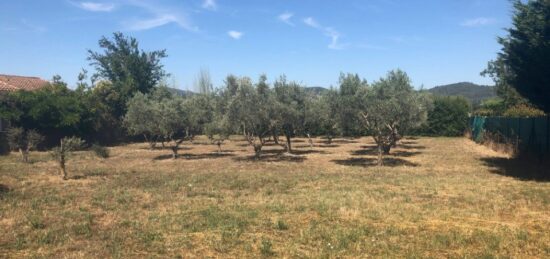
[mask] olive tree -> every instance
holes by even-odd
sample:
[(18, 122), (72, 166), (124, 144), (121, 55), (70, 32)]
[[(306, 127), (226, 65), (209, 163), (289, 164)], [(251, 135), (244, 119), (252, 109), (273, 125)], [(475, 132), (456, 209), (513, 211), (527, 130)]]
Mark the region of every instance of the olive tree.
[(257, 87), (253, 85), (250, 79), (245, 77), (238, 80), (237, 88), (234, 95), (230, 99), (225, 116), (226, 119), (235, 131), (241, 131), (247, 141), (254, 149), (256, 159), (260, 158), (262, 148), (271, 132), (271, 121), (269, 109), (274, 105), (273, 99), (268, 95), (260, 94)]
[(361, 120), (358, 110), (360, 101), (358, 98), (358, 92), (362, 89), (368, 86), (367, 81), (360, 78), (358, 74), (353, 74), (349, 73), (347, 74), (341, 73), (339, 80), (339, 88), (336, 95), (332, 96), (333, 105), (336, 106), (333, 110), (337, 122), (337, 126), (340, 133), (345, 136), (358, 136), (362, 134), (362, 130), (361, 125), (357, 121)]
[(397, 70), (389, 72), (385, 78), (382, 78), (371, 86), (362, 88), (357, 94), (361, 103), (360, 113), (367, 131), (374, 139), (378, 147), (378, 165), (383, 165), (383, 154), (389, 154), (391, 148), (396, 145), (402, 134), (411, 129), (418, 127), (426, 121), (429, 102), (425, 95), (414, 90), (406, 73), (400, 70)]
[(7, 134), (7, 140), (9, 145), (11, 149), (19, 150), (23, 162), (27, 163), (30, 151), (36, 148), (37, 145), (44, 140), (44, 137), (34, 130), (26, 130), (18, 127), (8, 129)]
[(339, 125), (337, 117), (339, 105), (339, 100), (337, 91), (333, 89), (329, 89), (327, 93), (322, 96), (319, 105), (319, 123), (320, 128), (324, 135), (327, 139), (328, 144), (332, 144), (332, 139), (341, 132), (341, 128)]
[(76, 150), (80, 149), (84, 145), (84, 141), (77, 137), (65, 137), (60, 140), (60, 145), (52, 149), (51, 154), (58, 163), (59, 167), (60, 173), (63, 177), (63, 180), (68, 180), (68, 175), (66, 169), (66, 162), (71, 153)]
[(204, 128), (205, 133), (211, 143), (215, 144), (218, 148), (218, 152), (221, 153), (222, 151), (221, 146), (225, 140), (229, 139), (230, 132), (227, 121), (224, 119), (216, 115), (212, 122), (206, 124)]
[(177, 97), (161, 102), (154, 102), (153, 105), (159, 110), (156, 118), (156, 122), (159, 128), (159, 132), (163, 138), (167, 140), (173, 153), (171, 158), (178, 159), (178, 151), (181, 144), (186, 140), (191, 140), (193, 135), (191, 133), (189, 126), (189, 111), (187, 111), (185, 101), (183, 98)]
[(291, 138), (299, 131), (304, 122), (305, 102), (306, 95), (302, 87), (298, 84), (294, 82), (287, 82), (286, 77), (282, 75), (274, 84), (274, 91), (276, 102), (275, 106), (277, 109), (277, 116), (280, 120), (280, 127), (286, 139), (286, 149), (288, 153), (292, 152)]
[(310, 96), (306, 98), (303, 125), (302, 127), (304, 132), (308, 139), (310, 146), (313, 147), (313, 141), (311, 136), (324, 136), (327, 138), (328, 144), (331, 144), (334, 136), (338, 134), (338, 124), (335, 116), (336, 112), (334, 103), (335, 103), (336, 92), (332, 89), (322, 96)]
[(156, 120), (159, 111), (157, 110), (158, 106), (152, 104), (153, 102), (148, 94), (137, 93), (133, 98), (129, 100), (128, 105), (127, 112), (124, 118), (124, 124), (129, 134), (134, 135), (142, 135), (149, 144), (150, 149), (154, 149), (161, 134)]

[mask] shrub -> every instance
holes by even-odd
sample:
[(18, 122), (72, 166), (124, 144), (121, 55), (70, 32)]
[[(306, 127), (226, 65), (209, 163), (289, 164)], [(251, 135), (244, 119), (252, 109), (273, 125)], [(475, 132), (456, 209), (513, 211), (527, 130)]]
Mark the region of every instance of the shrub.
[(21, 153), (23, 162), (28, 162), (28, 157), (31, 150), (35, 149), (38, 144), (43, 141), (44, 137), (34, 130), (26, 130), (22, 128), (10, 128), (7, 132), (7, 138), (9, 146), (13, 149), (17, 150)]
[(503, 115), (506, 117), (516, 117), (514, 118), (523, 117), (534, 117), (545, 116), (545, 114), (543, 111), (528, 105), (524, 104), (519, 104), (509, 108), (505, 111)]
[(108, 148), (105, 147), (98, 144), (93, 144), (91, 147), (91, 149), (97, 157), (102, 158), (108, 158), (110, 155)]
[(427, 125), (426, 133), (430, 135), (441, 136), (459, 136), (463, 135), (468, 126), (468, 119), (470, 107), (468, 101), (462, 97), (436, 97), (433, 104), (434, 106), (433, 110), (429, 111)]
[(84, 142), (82, 139), (75, 137), (66, 137), (60, 140), (60, 145), (51, 150), (51, 154), (54, 159), (58, 162), (59, 166), (60, 173), (63, 177), (63, 181), (68, 179), (68, 177), (65, 164), (70, 154), (74, 151), (78, 150), (83, 147)]
[(262, 239), (260, 249), (261, 254), (264, 256), (271, 256), (275, 254), (273, 250), (272, 249), (272, 243), (270, 240), (266, 239)]

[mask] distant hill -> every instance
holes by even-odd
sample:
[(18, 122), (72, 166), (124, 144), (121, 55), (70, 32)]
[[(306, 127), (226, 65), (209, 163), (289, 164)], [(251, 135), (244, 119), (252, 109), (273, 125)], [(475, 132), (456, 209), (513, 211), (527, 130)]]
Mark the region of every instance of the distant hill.
[(189, 90), (183, 90), (175, 88), (170, 88), (169, 86), (168, 90), (174, 94), (180, 96), (191, 96), (195, 94), (195, 93)]
[(316, 86), (312, 86), (314, 87), (304, 87), (304, 89), (307, 94), (316, 95), (320, 95), (324, 93), (329, 90), (327, 88)]
[(471, 101), (475, 105), (480, 103), (484, 100), (489, 98), (496, 97), (496, 95), (494, 87), (490, 86), (479, 85), (467, 82), (463, 82), (459, 83), (439, 86), (426, 90), (434, 95), (445, 96), (462, 96)]

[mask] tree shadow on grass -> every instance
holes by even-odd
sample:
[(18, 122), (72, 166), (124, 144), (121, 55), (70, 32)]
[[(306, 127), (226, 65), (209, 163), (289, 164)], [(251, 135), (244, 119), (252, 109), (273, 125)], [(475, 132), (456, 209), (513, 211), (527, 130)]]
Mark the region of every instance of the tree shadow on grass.
[[(158, 150), (171, 150), (171, 147), (168, 145), (164, 146), (164, 147), (161, 145), (157, 145), (152, 149), (149, 147), (143, 147), (140, 149), (145, 150), (149, 150), (153, 151)], [(194, 148), (187, 146), (181, 146), (177, 149), (180, 150), (191, 150)]]
[[(371, 158), (349, 158), (351, 159), (337, 160), (332, 160), (335, 164), (350, 166), (365, 167), (372, 167), (377, 166), (377, 159)], [(403, 166), (416, 167), (420, 164), (410, 162), (406, 160), (398, 158), (385, 157), (383, 160), (383, 167), (392, 167)]]
[(316, 147), (325, 148), (335, 148), (341, 146), (337, 144), (328, 144), (324, 143), (326, 144), (321, 144), (315, 145)]
[(481, 161), (487, 166), (491, 167), (490, 172), (493, 173), (505, 176), (513, 177), (520, 180), (546, 182), (550, 182), (550, 161), (546, 160), (545, 162), (535, 161), (531, 161), (531, 159), (505, 158), (490, 157), (488, 158), (481, 158)]
[[(228, 157), (232, 157), (236, 155), (232, 154), (233, 151), (223, 152), (223, 151), (220, 153), (213, 153), (193, 154), (182, 154), (178, 155), (178, 159), (191, 160), (214, 159)], [(155, 160), (173, 160), (172, 154), (166, 154), (164, 155), (160, 155), (152, 159)]]
[(268, 149), (266, 150), (262, 150), (262, 154), (268, 154), (285, 155), (290, 155), (290, 156), (294, 155), (298, 155), (317, 154), (327, 154), (327, 152), (322, 150), (306, 149), (307, 150), (301, 149), (293, 149), (291, 153), (290, 151), (290, 154), (287, 153), (286, 150), (276, 149)]
[(426, 149), (426, 147), (421, 145), (417, 145), (412, 143), (400, 143), (399, 145), (398, 143), (398, 148), (410, 150), (411, 149)]
[(307, 149), (305, 150), (293, 150), (291, 153), (295, 155), (299, 155), (316, 154), (325, 154), (329, 153), (323, 150)]
[(4, 196), (6, 194), (12, 190), (6, 185), (2, 184), (0, 184), (0, 185), (0, 198)]
[(210, 142), (204, 141), (194, 141), (190, 143), (192, 144), (190, 145), (210, 145), (214, 146), (216, 145)]
[[(375, 145), (363, 145), (361, 150), (350, 151), (351, 154), (355, 156), (360, 156), (364, 155), (377, 156), (378, 154), (378, 147)], [(417, 151), (397, 150), (391, 150), (389, 155), (385, 155), (391, 157), (391, 156), (398, 157), (410, 157), (421, 154), (422, 152)]]
[(69, 177), (69, 179), (77, 180), (84, 179), (92, 177), (105, 177), (107, 176), (107, 172), (105, 171), (94, 171), (92, 172), (87, 172), (83, 174), (77, 174)]
[(341, 146), (337, 144), (326, 144), (326, 142), (324, 142), (320, 143), (318, 142), (313, 144), (313, 147), (308, 144), (293, 145), (294, 148), (330, 148), (335, 148)]
[(398, 144), (405, 145), (415, 145), (419, 143), (416, 141), (410, 141), (402, 140), (398, 142), (400, 143)]
[[(331, 142), (331, 144), (343, 144), (358, 143), (358, 141), (354, 139), (333, 139)], [(328, 144), (328, 141), (324, 142), (327, 144)]]
[(234, 161), (241, 162), (293, 162), (300, 163), (304, 162), (307, 158), (304, 156), (293, 155), (285, 154), (284, 152), (280, 153), (266, 153), (262, 151), (262, 154), (259, 160), (255, 158), (257, 157), (253, 156), (237, 157), (233, 158)]

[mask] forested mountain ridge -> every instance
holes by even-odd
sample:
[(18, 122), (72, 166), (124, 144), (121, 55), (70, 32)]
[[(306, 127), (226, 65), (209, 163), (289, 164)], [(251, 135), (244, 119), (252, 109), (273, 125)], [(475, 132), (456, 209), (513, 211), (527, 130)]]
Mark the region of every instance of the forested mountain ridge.
[(472, 104), (478, 104), (482, 101), (486, 99), (496, 97), (496, 93), (494, 87), (490, 86), (478, 85), (473, 83), (467, 82), (459, 82), (461, 83), (449, 84), (450, 85), (437, 86), (426, 90), (434, 95), (445, 96), (462, 96), (469, 100)]

